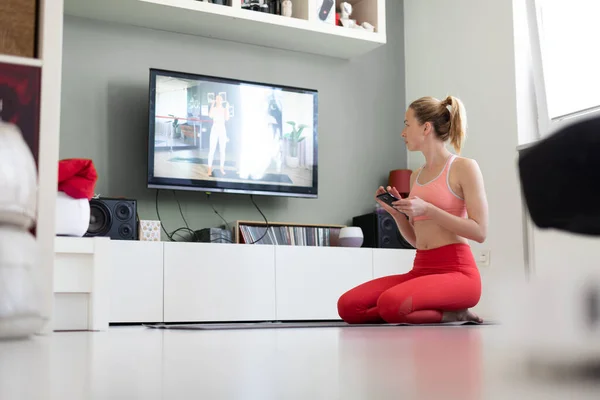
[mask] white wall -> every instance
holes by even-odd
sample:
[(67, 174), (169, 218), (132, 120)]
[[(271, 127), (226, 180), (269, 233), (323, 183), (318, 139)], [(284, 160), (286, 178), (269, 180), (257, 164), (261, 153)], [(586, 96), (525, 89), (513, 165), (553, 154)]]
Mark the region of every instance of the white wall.
[[(478, 161), (485, 179), (490, 213), (488, 237), (484, 244), (473, 243), (474, 254), (483, 249), (491, 249), (491, 264), (481, 269), (484, 285), (483, 297), (479, 308), (486, 312), (496, 290), (507, 291), (491, 283), (500, 281), (500, 277), (509, 278), (508, 282), (525, 277), (524, 246), (521, 197), (517, 169), (517, 147), (519, 143), (515, 62), (515, 52), (512, 2), (492, 0), (479, 1), (465, 0), (405, 0), (405, 51), (406, 105), (419, 97), (430, 95), (441, 98), (450, 94), (460, 98), (465, 103), (468, 119), (467, 139), (462, 155)], [(421, 154), (408, 153), (408, 168), (417, 169), (424, 161)]]

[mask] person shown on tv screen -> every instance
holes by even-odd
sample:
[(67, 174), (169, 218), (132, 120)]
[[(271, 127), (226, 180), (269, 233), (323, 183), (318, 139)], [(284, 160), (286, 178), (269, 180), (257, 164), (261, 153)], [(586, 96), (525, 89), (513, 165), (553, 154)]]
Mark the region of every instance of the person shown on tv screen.
[(209, 152), (208, 161), (208, 176), (212, 176), (212, 167), (214, 159), (214, 154), (218, 143), (219, 146), (220, 154), (220, 171), (222, 175), (225, 175), (225, 156), (226, 144), (228, 140), (225, 124), (230, 118), (228, 107), (223, 105), (223, 97), (218, 93), (211, 104), (209, 111), (209, 118), (211, 118), (213, 122), (210, 134)]
[(402, 136), (409, 151), (419, 151), (424, 155), (425, 164), (413, 172), (410, 181), (410, 192), (407, 198), (402, 198), (396, 188), (388, 187), (387, 192), (399, 199), (387, 204), (377, 197), (386, 192), (382, 186), (376, 191), (376, 198), (380, 205), (392, 215), (403, 237), (417, 249), (412, 270), (405, 274), (391, 275), (369, 281), (343, 294), (338, 301), (338, 311), (341, 318), (349, 323), (409, 323), (413, 324), (467, 321), (481, 323), (482, 319), (469, 310), (479, 303), (481, 292), (481, 277), (468, 241), (484, 242), (487, 233), (488, 217), (488, 207), (482, 174), (476, 161), (452, 154), (445, 145), (448, 140), (459, 154), (463, 144), (466, 132), (466, 115), (462, 102), (457, 98), (450, 96), (443, 101), (430, 97), (419, 98), (409, 106), (405, 116), (405, 126)]

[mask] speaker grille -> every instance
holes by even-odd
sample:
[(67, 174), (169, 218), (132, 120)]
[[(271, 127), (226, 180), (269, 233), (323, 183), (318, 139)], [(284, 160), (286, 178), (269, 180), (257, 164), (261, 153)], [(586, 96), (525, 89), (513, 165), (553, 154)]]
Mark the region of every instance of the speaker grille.
[(89, 225), (87, 233), (91, 236), (103, 236), (107, 234), (110, 230), (112, 225), (112, 220), (111, 213), (109, 209), (104, 203), (91, 201), (90, 204), (90, 218)]
[(124, 221), (128, 220), (132, 218), (133, 212), (132, 207), (127, 203), (125, 202), (121, 202), (116, 204), (115, 208), (115, 212), (116, 216), (120, 221)]

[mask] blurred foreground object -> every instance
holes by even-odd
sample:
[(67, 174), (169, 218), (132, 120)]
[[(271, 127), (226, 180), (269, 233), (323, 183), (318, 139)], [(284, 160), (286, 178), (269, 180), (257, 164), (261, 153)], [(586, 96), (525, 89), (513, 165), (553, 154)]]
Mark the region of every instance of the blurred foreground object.
[[(559, 367), (571, 369), (573, 373), (582, 376), (592, 370), (600, 371), (600, 251), (600, 212), (600, 117), (571, 124), (520, 152), (518, 165), (522, 192), (531, 220), (540, 229), (555, 230), (563, 234), (554, 236), (545, 235), (546, 250), (535, 250), (535, 274), (518, 296), (512, 296), (512, 325), (525, 355), (537, 371)], [(550, 242), (569, 256), (556, 258), (542, 252), (547, 250)], [(596, 371), (594, 380), (600, 379)]]
[(47, 319), (41, 315), (39, 306), (40, 292), (36, 280), (38, 264), (36, 240), (29, 230), (35, 225), (37, 204), (37, 173), (34, 159), (17, 126), (0, 121), (0, 339), (5, 338), (26, 337), (39, 331)]
[(520, 152), (519, 161), (519, 171), (523, 195), (532, 221), (540, 228), (553, 228), (571, 233), (600, 236), (600, 117), (569, 125), (545, 139)]

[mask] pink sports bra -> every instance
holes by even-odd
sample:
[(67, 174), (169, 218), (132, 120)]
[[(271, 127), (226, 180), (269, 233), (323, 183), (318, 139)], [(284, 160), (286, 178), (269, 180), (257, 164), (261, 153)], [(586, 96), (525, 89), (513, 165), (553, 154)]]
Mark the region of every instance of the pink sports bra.
[[(439, 175), (430, 181), (424, 184), (419, 183), (419, 179), (422, 168), (419, 172), (415, 180), (412, 188), (409, 197), (418, 197), (449, 213), (463, 218), (467, 217), (466, 205), (464, 199), (453, 192), (450, 186), (448, 177), (450, 168), (457, 156), (451, 155)], [(414, 221), (430, 219), (425, 216), (413, 217)]]

